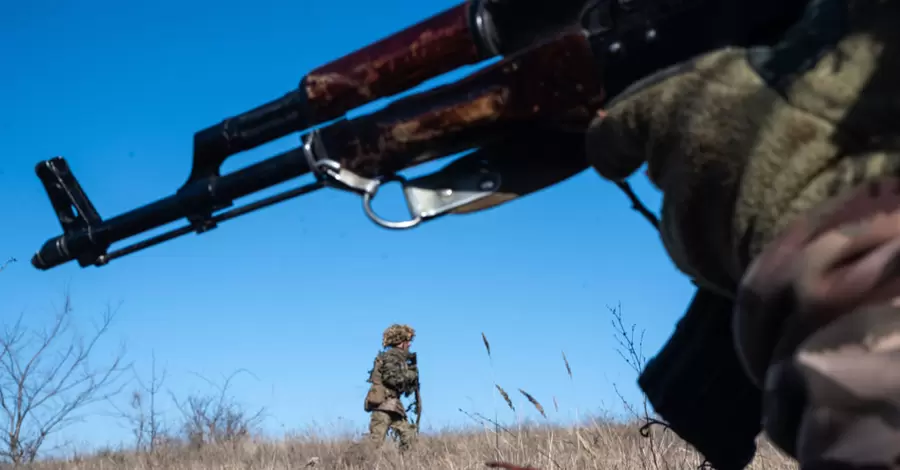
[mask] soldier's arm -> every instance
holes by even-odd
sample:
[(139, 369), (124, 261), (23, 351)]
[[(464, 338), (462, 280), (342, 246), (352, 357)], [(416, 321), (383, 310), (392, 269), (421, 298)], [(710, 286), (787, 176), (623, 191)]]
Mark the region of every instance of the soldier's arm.
[(373, 367), (369, 370), (367, 382), (372, 383), (376, 383), (376, 376), (379, 372), (379, 368), (380, 356), (376, 356), (373, 362)]
[(399, 355), (395, 354), (385, 354), (382, 366), (382, 378), (385, 385), (392, 388), (403, 391), (408, 389), (411, 385), (415, 384), (418, 375), (416, 370), (409, 367), (405, 359)]

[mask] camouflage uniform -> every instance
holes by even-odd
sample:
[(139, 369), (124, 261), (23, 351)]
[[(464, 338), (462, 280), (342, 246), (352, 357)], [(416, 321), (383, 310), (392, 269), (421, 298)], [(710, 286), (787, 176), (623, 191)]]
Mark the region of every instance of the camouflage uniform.
[(400, 438), (400, 450), (407, 450), (414, 444), (417, 433), (416, 426), (409, 421), (400, 397), (408, 396), (414, 392), (418, 382), (417, 366), (413, 364), (414, 354), (397, 346), (406, 341), (412, 341), (415, 335), (415, 330), (406, 325), (395, 325), (385, 330), (383, 337), (384, 350), (377, 355), (368, 381), (372, 384), (366, 397), (364, 409), (371, 413), (368, 439), (381, 444), (390, 429), (394, 430)]
[(664, 195), (660, 230), (663, 243), (676, 265), (700, 285), (733, 299), (734, 342), (746, 373), (762, 391), (763, 427), (776, 444), (799, 460), (802, 468), (900, 468), (900, 373), (900, 297), (900, 179), (895, 177), (900, 164), (900, 2), (893, 0), (814, 0), (798, 25), (773, 48), (719, 50), (655, 75), (620, 95), (592, 125), (587, 142), (593, 167), (605, 178), (620, 181), (648, 162), (648, 175)]

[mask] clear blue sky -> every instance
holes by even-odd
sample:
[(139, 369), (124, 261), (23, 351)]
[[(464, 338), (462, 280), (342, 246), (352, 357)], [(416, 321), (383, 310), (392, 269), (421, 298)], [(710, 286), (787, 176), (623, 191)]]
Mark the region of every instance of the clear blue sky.
[[(200, 236), (190, 235), (95, 268), (80, 269), (75, 262), (43, 273), (28, 264), (33, 251), (61, 230), (33, 169), (38, 161), (63, 154), (103, 217), (107, 218), (172, 193), (189, 174), (192, 132), (277, 97), (293, 88), (306, 71), (453, 5), (453, 0), (311, 1), (160, 0), (152, 2), (34, 0), (8, 3), (0, 20), (0, 208), (4, 223), (0, 257), (14, 256), (20, 261), (0, 275), (0, 320), (6, 324), (23, 311), (31, 325), (46, 322), (67, 287), (71, 291), (79, 324), (86, 328), (109, 302), (122, 307), (102, 353), (108, 354), (126, 340), (128, 357), (146, 375), (152, 350), (170, 373), (167, 388), (178, 395), (209, 389), (192, 372), (216, 378), (243, 367), (256, 374), (237, 377), (232, 390), (241, 403), (268, 408), (267, 430), (364, 427), (368, 416), (361, 410), (367, 370), (380, 346), (380, 331), (393, 322), (410, 323), (417, 329), (427, 426), (459, 425), (467, 420), (457, 408), (516, 419), (500, 406), (491, 383), (528, 390), (551, 411), (554, 395), (560, 404), (559, 420), (601, 409), (621, 410), (612, 383), (636, 400), (635, 377), (617, 356), (606, 305), (622, 304), (628, 321), (647, 329), (645, 352), (652, 355), (669, 334), (693, 292), (688, 281), (671, 266), (656, 235), (616, 188), (590, 171), (557, 186), (508, 205), (474, 215), (447, 217), (407, 232), (385, 231), (364, 218), (358, 197), (329, 189), (234, 220)], [(127, 440), (127, 429), (108, 419), (91, 418), (60, 437), (97, 445)], [(224, 169), (231, 170), (297, 144), (296, 135), (235, 158)], [(632, 182), (649, 207), (657, 209), (660, 197), (639, 174)], [(480, 344), (482, 331), (491, 339), (494, 355), (493, 368)], [(564, 350), (574, 368), (575, 384), (569, 384), (560, 356)], [(524, 417), (535, 416), (516, 393)]]

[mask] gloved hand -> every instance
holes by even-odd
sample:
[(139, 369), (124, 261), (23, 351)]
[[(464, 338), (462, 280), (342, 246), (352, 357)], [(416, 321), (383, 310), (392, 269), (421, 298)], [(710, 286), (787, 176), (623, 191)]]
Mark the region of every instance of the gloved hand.
[(613, 181), (624, 180), (646, 163), (649, 178), (663, 193), (660, 229), (663, 243), (676, 266), (703, 287), (719, 292), (733, 293), (741, 272), (732, 256), (731, 225), (738, 185), (745, 162), (752, 157), (757, 134), (778, 96), (762, 79), (748, 61), (748, 51), (741, 49), (723, 49), (709, 53), (659, 72), (636, 83), (614, 98), (591, 125), (587, 133), (586, 150), (589, 162), (602, 177)]
[(895, 417), (900, 415), (900, 374), (896, 374), (900, 358), (900, 285), (897, 281), (897, 267), (900, 263), (900, 177), (885, 177), (844, 193), (790, 224), (752, 263), (743, 280), (737, 300), (734, 327), (738, 346), (751, 377), (764, 388), (765, 429), (772, 440), (800, 461), (802, 468), (857, 468), (888, 469), (900, 466), (900, 426)]
[(821, 204), (832, 194), (872, 177), (891, 172), (900, 108), (896, 100), (900, 78), (900, 60), (895, 53), (900, 46), (900, 3), (878, 0), (812, 0), (800, 21), (772, 48), (724, 49), (708, 53), (645, 78), (614, 97), (587, 131), (586, 148), (588, 160), (600, 175), (611, 180), (623, 180), (646, 163), (650, 179), (664, 194), (660, 228), (663, 242), (675, 265), (703, 287), (733, 294), (750, 262), (793, 219)]

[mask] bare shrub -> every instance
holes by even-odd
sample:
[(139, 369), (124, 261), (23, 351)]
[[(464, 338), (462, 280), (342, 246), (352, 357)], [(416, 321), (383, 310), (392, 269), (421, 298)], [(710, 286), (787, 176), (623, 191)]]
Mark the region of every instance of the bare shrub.
[(80, 414), (90, 404), (107, 399), (122, 390), (118, 380), (125, 368), (122, 364), (123, 350), (103, 365), (92, 367), (90, 363), (95, 348), (101, 338), (108, 330), (114, 316), (112, 309), (107, 309), (93, 333), (85, 337), (78, 334), (72, 326), (70, 297), (66, 295), (63, 307), (47, 329), (31, 331), (23, 325), (21, 314), (13, 325), (5, 325), (0, 340), (0, 426), (0, 459), (17, 464), (34, 461), (49, 435), (63, 429), (82, 418)]
[(228, 394), (231, 381), (239, 373), (248, 371), (241, 369), (229, 375), (221, 386), (201, 376), (197, 375), (217, 390), (216, 394), (205, 395), (193, 394), (181, 402), (172, 394), (172, 398), (182, 415), (182, 431), (190, 447), (197, 449), (210, 444), (234, 445), (249, 438), (259, 427), (263, 420), (264, 407), (253, 413), (248, 412)]
[(132, 392), (129, 409), (123, 410), (111, 403), (116, 412), (116, 417), (125, 420), (134, 438), (134, 449), (139, 452), (154, 452), (162, 445), (168, 444), (169, 438), (163, 415), (159, 405), (159, 396), (168, 374), (166, 369), (157, 371), (155, 352), (151, 354), (151, 369), (149, 381), (145, 381), (135, 371), (134, 376), (137, 386)]
[[(670, 463), (663, 458), (659, 433), (653, 427), (660, 427), (662, 433), (666, 433), (669, 429), (667, 424), (650, 411), (651, 407), (646, 396), (642, 394), (641, 403), (636, 406), (627, 400), (614, 384), (614, 388), (631, 419), (641, 424), (639, 431), (640, 436), (645, 438), (647, 445), (640, 448), (642, 469), (655, 468), (653, 469), (668, 468)], [(621, 304), (616, 307), (606, 307), (612, 317), (611, 323), (614, 330), (614, 336), (618, 345), (616, 352), (638, 376), (647, 364), (647, 358), (643, 351), (643, 341), (645, 330), (638, 332), (636, 323), (626, 328), (622, 311)], [(702, 464), (702, 458), (697, 463)]]

